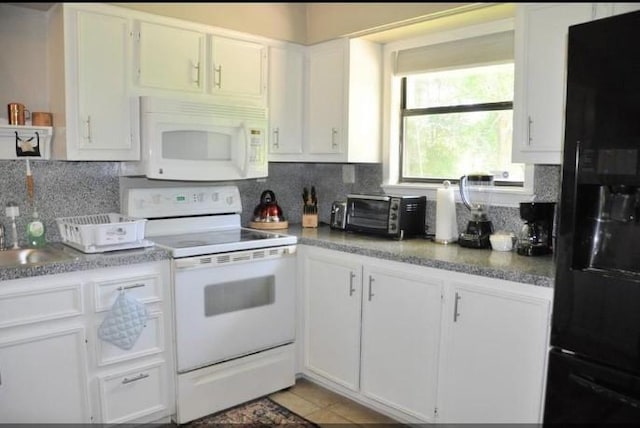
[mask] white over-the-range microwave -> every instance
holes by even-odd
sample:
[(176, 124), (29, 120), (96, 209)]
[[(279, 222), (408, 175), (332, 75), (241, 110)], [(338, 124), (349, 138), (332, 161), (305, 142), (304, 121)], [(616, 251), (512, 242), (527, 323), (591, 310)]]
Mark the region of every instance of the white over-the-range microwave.
[(143, 175), (152, 179), (195, 181), (222, 181), (266, 177), (268, 173), (267, 147), (268, 121), (266, 108), (245, 105), (217, 104), (186, 99), (175, 99), (146, 96), (141, 96), (140, 103), (141, 161), (136, 162), (122, 162), (122, 175)]

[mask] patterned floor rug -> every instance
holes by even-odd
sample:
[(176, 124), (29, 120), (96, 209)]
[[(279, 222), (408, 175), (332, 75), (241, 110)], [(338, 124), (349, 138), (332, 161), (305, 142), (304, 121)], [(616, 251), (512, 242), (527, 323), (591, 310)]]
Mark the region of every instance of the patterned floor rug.
[(233, 425), (256, 426), (265, 426), (286, 425), (298, 427), (318, 427), (318, 425), (300, 416), (281, 406), (267, 397), (262, 397), (234, 407), (199, 419), (183, 425), (180, 427), (198, 428), (196, 427)]

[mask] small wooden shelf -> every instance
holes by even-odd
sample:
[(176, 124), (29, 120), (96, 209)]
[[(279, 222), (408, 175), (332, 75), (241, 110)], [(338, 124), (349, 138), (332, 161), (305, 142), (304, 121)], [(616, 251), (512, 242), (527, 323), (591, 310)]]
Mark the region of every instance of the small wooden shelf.
[[(8, 160), (17, 159), (50, 159), (51, 147), (51, 142), (53, 134), (53, 127), (49, 126), (9, 125), (0, 125), (0, 159)], [(19, 145), (26, 155), (18, 155), (16, 148)]]

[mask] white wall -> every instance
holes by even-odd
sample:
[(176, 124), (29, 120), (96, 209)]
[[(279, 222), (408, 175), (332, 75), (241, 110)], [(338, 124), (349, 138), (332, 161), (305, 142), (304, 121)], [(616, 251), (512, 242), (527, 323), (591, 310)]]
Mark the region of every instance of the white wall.
[(4, 4), (0, 4), (0, 40), (2, 44), (0, 51), (0, 123), (6, 123), (7, 115), (7, 104), (13, 102), (23, 103), (30, 111), (47, 111), (47, 74), (46, 13), (39, 11)]
[(304, 44), (306, 39), (306, 10), (305, 3), (171, 3), (113, 3), (112, 4), (141, 11), (233, 30), (280, 40), (284, 40)]

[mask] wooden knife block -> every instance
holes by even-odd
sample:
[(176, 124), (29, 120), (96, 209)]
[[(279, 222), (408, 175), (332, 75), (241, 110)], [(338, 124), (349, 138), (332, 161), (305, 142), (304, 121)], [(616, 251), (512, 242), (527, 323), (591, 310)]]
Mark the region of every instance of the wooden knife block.
[(307, 228), (317, 228), (318, 226), (318, 214), (303, 214), (302, 217), (302, 227)]

